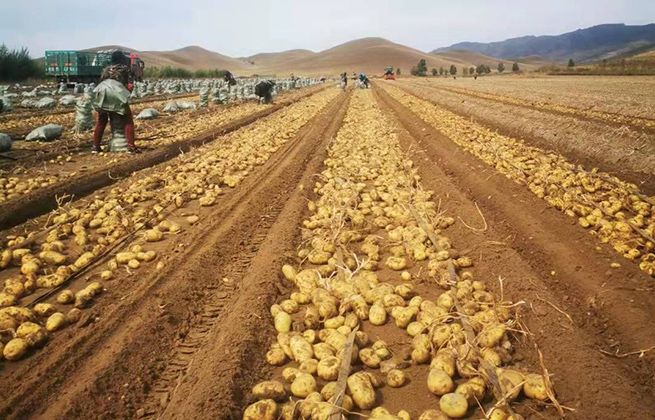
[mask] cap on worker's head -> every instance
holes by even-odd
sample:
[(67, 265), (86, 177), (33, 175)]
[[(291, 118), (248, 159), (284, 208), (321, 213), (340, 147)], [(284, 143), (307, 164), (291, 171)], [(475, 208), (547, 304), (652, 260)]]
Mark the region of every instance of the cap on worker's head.
[(124, 58), (124, 56), (122, 52), (117, 50), (118, 51), (114, 51), (111, 56), (111, 60), (112, 64), (123, 64)]

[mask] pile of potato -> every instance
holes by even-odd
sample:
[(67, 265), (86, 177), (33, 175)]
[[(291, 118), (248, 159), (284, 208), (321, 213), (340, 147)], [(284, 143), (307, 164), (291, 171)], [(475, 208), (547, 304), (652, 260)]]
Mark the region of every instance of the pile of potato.
[[(36, 307), (32, 310), (19, 307), (20, 300), (40, 288), (51, 288), (61, 286), (69, 276), (93, 262), (113, 244), (138, 229), (139, 234), (127, 249), (116, 254), (98, 274), (103, 282), (112, 279), (118, 270), (135, 270), (157, 259), (157, 252), (147, 249), (148, 244), (158, 242), (181, 231), (184, 227), (167, 219), (167, 212), (190, 207), (194, 202), (203, 207), (213, 206), (224, 187), (236, 187), (254, 168), (263, 164), (313, 117), (341, 92), (333, 88), (309, 97), (247, 127), (236, 131), (218, 141), (176, 158), (170, 165), (156, 168), (146, 175), (121, 182), (107, 192), (100, 193), (90, 200), (83, 200), (61, 208), (38, 230), (22, 236), (8, 236), (0, 251), (0, 278), (4, 283), (0, 298), (0, 343), (8, 345), (13, 339), (21, 339), (21, 326), (26, 322), (44, 326), (43, 338), (13, 354), (14, 343), (9, 347), (7, 360), (18, 360), (29, 348), (44, 344), (48, 332), (57, 330), (79, 318), (79, 310), (87, 307), (102, 290), (101, 283), (93, 283), (76, 294), (66, 289), (57, 298), (57, 305), (74, 305), (67, 315), (58, 312), (58, 306), (39, 314)], [(186, 216), (185, 222), (193, 226), (198, 220), (198, 215)]]
[[(328, 420), (332, 413), (348, 414), (358, 410), (373, 419), (410, 419), (412, 411), (420, 420), (440, 420), (465, 417), (474, 413), (479, 403), (486, 406), (492, 420), (515, 419), (501, 407), (493, 409), (494, 393), (487, 378), (491, 375), (499, 380), (500, 392), (511, 402), (523, 397), (544, 401), (548, 399), (546, 384), (542, 375), (512, 369), (514, 348), (507, 333), (514, 322), (508, 302), (500, 302), (469, 269), (473, 264), (470, 258), (459, 253), (443, 233), (455, 220), (438, 214), (431, 192), (423, 189), (413, 162), (403, 154), (393, 127), (377, 106), (370, 91), (356, 90), (341, 129), (330, 146), (321, 179), (313, 188), (319, 199), (308, 203), (309, 217), (303, 223), (302, 235), (303, 243), (298, 252), (299, 266), (282, 266), (283, 277), (294, 287), (288, 298), (271, 307), (272, 322), (277, 334), (266, 356), (267, 363), (278, 367), (275, 380), (261, 382), (251, 390), (256, 402), (245, 409), (243, 418), (249, 420), (295, 419)], [(380, 392), (402, 392), (408, 381), (425, 383), (426, 393), (435, 394), (435, 398), (421, 406), (395, 407), (394, 413), (381, 405)], [(385, 333), (392, 326), (401, 329), (411, 346), (404, 346), (402, 340), (389, 341)], [(347, 376), (342, 389), (338, 381), (341, 368)], [(419, 365), (429, 365), (429, 373), (425, 375)]]
[(546, 200), (548, 204), (570, 216), (578, 218), (579, 225), (587, 229), (603, 243), (608, 243), (626, 258), (639, 263), (641, 269), (651, 275), (655, 275), (655, 244), (649, 238), (655, 237), (655, 220), (653, 216), (653, 199), (641, 195), (636, 185), (627, 183), (595, 169), (586, 172), (582, 166), (570, 164), (562, 155), (526, 145), (521, 141), (499, 134), (479, 124), (438, 107), (429, 102), (408, 94), (397, 88), (385, 85), (386, 91), (422, 119), (445, 134), (464, 149), (481, 159), (518, 184), (525, 185), (538, 197)]

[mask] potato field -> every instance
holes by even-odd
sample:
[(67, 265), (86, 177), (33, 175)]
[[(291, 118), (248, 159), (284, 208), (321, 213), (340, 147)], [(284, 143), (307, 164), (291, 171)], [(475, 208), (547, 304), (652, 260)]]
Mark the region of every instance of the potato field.
[[(80, 128), (89, 109), (82, 91), (43, 108), (33, 98), (60, 95), (48, 89), (5, 91), (14, 107), (0, 115), (0, 130), (11, 143), (0, 158), (0, 419), (167, 419), (322, 420), (361, 419), (388, 420), (655, 419), (655, 214), (655, 92), (648, 78), (556, 77), (374, 79), (370, 89), (335, 86), (335, 81), (279, 79), (272, 105), (259, 104), (247, 79), (231, 90), (221, 81), (170, 81), (138, 85), (131, 99), (140, 154), (91, 152), (92, 127)], [(30, 142), (35, 128), (59, 127), (55, 137)]]

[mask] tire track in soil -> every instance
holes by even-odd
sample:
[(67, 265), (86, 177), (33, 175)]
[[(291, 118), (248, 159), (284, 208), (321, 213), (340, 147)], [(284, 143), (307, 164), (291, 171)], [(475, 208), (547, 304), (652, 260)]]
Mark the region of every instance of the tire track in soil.
[[(420, 85), (413, 85), (397, 84), (396, 86), (403, 91), (467, 119), (472, 119), (506, 136), (523, 140), (529, 145), (543, 149), (556, 151), (574, 163), (581, 164), (586, 167), (597, 167), (602, 171), (615, 175), (627, 182), (635, 183), (645, 193), (650, 195), (655, 194), (655, 178), (644, 172), (629, 167), (618, 161), (600, 161), (575, 149), (567, 147), (563, 150), (556, 148), (545, 138), (537, 137), (497, 124), (483, 115), (471, 112), (463, 112), (439, 103), (422, 92), (417, 92), (411, 89), (425, 88), (439, 92), (440, 88)], [(597, 124), (610, 125), (607, 121), (592, 119), (579, 118), (569, 114), (551, 113), (553, 115), (562, 116), (566, 118), (572, 118)], [(522, 107), (535, 112), (549, 113), (547, 110), (531, 107)], [(475, 97), (474, 99), (485, 100), (493, 104), (493, 100)], [(457, 92), (445, 91), (451, 94), (460, 94)], [(511, 106), (520, 106), (515, 104), (505, 104)]]
[[(157, 415), (156, 419), (181, 419), (192, 415), (197, 418), (241, 418), (243, 400), (263, 370), (270, 369), (264, 362), (263, 354), (268, 350), (269, 335), (260, 333), (263, 321), (268, 314), (268, 309), (275, 299), (283, 292), (280, 279), (281, 275), (275, 268), (280, 266), (282, 262), (295, 257), (295, 246), (299, 240), (298, 227), (306, 210), (306, 201), (297, 185), (313, 185), (313, 175), (318, 173), (326, 155), (328, 142), (336, 133), (341, 125), (347, 106), (346, 101), (325, 115), (321, 124), (316, 125), (308, 136), (313, 139), (310, 153), (305, 156), (303, 164), (295, 169), (294, 177), (285, 181), (277, 180), (293, 187), (291, 197), (287, 196), (269, 231), (261, 233), (262, 245), (253, 253), (248, 270), (238, 270), (237, 274), (244, 277), (239, 283), (242, 289), (236, 301), (229, 301), (225, 310), (226, 318), (218, 322), (209, 333), (204, 345), (198, 351), (184, 378), (178, 381), (166, 410)], [(160, 405), (165, 399), (159, 399)]]
[(65, 179), (50, 186), (25, 195), (17, 199), (0, 203), (0, 230), (5, 230), (23, 223), (58, 208), (57, 197), (69, 196), (78, 199), (92, 193), (96, 190), (116, 182), (139, 170), (156, 165), (171, 159), (194, 148), (213, 141), (219, 137), (239, 129), (305, 98), (328, 88), (327, 84), (323, 89), (311, 90), (289, 100), (283, 101), (267, 109), (221, 126), (203, 133), (192, 139), (178, 141), (165, 146), (120, 162), (114, 165), (97, 168), (73, 178)]
[(15, 377), (25, 377), (25, 381), (17, 384), (3, 396), (0, 418), (15, 419), (30, 417), (39, 419), (74, 418), (134, 418), (138, 407), (150, 402), (147, 397), (156, 393), (154, 385), (168, 366), (179, 362), (174, 356), (194, 353), (194, 344), (183, 346), (186, 337), (197, 344), (222, 312), (221, 308), (239, 291), (240, 285), (221, 282), (220, 267), (226, 265), (234, 272), (241, 272), (249, 267), (248, 256), (258, 248), (265, 232), (293, 191), (308, 159), (317, 143), (324, 140), (327, 124), (348, 99), (347, 95), (340, 95), (300, 130), (295, 139), (289, 142), (256, 173), (247, 178), (238, 188), (225, 194), (204, 229), (177, 246), (184, 251), (168, 264), (164, 271), (147, 276), (140, 287), (125, 296), (113, 307), (102, 299), (93, 309), (94, 313), (103, 315), (92, 328), (76, 332), (76, 336), (63, 348), (33, 359), (23, 372), (16, 372)]
[[(464, 220), (482, 222), (473, 202), (478, 204), (490, 227), (484, 235), (486, 242), (480, 244), (480, 237), (460, 224), (458, 239), (468, 243), (471, 252), (479, 253), (478, 269), (493, 278), (500, 276), (506, 279), (503, 289), (516, 301), (523, 299), (528, 302), (522, 313), (535, 340), (544, 353), (546, 366), (554, 374), (553, 381), (561, 403), (575, 408), (577, 412), (567, 414), (567, 418), (592, 419), (655, 419), (655, 402), (652, 398), (655, 355), (618, 359), (604, 356), (598, 350), (609, 350), (613, 344), (620, 344), (621, 353), (653, 346), (655, 309), (650, 295), (642, 292), (652, 287), (652, 279), (632, 264), (625, 264), (619, 269), (610, 270), (609, 263), (619, 258), (609, 247), (604, 246), (600, 252), (595, 250), (599, 243), (564, 215), (550, 208), (523, 187), (515, 184), (473, 156), (469, 155), (445, 136), (423, 121), (381, 89), (376, 89), (376, 96), (383, 107), (389, 109), (408, 133), (401, 142), (406, 147), (417, 151), (417, 163), (426, 184), (437, 191), (446, 190), (445, 198), (456, 206)], [(572, 316), (574, 326), (546, 302), (551, 302)], [(521, 350), (527, 354), (535, 351), (525, 344)]]

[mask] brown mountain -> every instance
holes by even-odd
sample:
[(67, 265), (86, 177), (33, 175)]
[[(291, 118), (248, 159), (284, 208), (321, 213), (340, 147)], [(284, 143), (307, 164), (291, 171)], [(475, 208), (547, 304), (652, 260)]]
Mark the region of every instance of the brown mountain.
[(430, 54), (380, 38), (364, 38), (345, 43), (320, 52), (314, 52), (307, 50), (294, 50), (270, 53), (261, 53), (248, 57), (234, 58), (204, 49), (198, 46), (191, 46), (171, 51), (139, 51), (119, 46), (106, 46), (89, 49), (88, 51), (96, 51), (116, 48), (138, 53), (144, 61), (147, 67), (161, 67), (165, 66), (178, 67), (191, 70), (204, 69), (227, 69), (238, 75), (267, 74), (285, 75), (293, 72), (299, 75), (335, 75), (344, 71), (352, 73), (382, 74), (387, 65), (402, 69), (404, 74), (409, 74), (410, 69), (417, 64), (420, 59), (425, 59), (429, 69), (443, 67), (448, 69), (452, 63), (459, 67), (481, 64), (476, 59), (480, 56), (454, 53), (438, 54)]
[[(502, 60), (471, 51), (465, 50), (454, 50), (438, 53), (434, 53), (433, 55), (440, 57), (446, 60), (450, 60), (456, 62), (458, 67), (462, 67), (467, 64), (474, 67), (481, 64), (489, 66), (494, 72), (500, 62), (504, 63), (506, 69), (510, 69), (514, 61), (506, 60)], [(518, 62), (523, 70), (535, 70), (538, 66), (522, 60)]]

